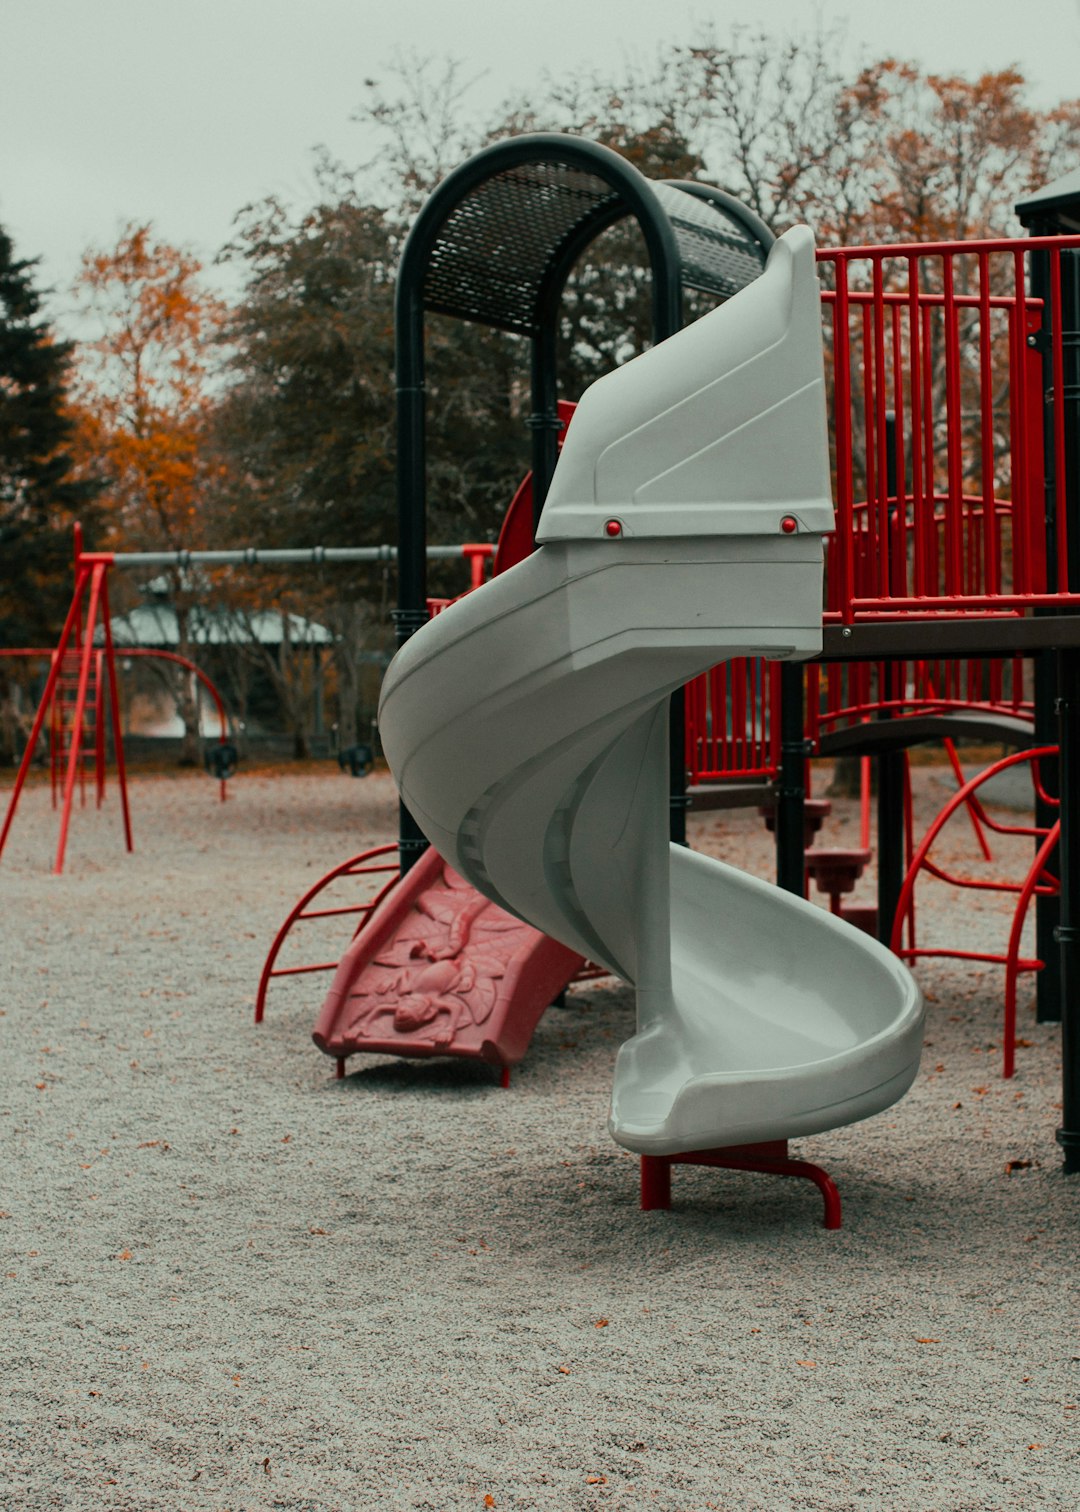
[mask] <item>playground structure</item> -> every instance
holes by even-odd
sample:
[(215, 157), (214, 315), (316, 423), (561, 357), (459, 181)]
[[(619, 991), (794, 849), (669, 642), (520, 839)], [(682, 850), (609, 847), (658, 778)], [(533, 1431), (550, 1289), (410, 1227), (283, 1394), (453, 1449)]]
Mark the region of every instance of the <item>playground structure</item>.
[[(823, 653), (807, 666), (736, 659), (710, 672), (690, 690), (688, 722), (672, 719), (671, 834), (679, 840), (687, 771), (693, 788), (722, 782), (725, 803), (771, 781), (779, 879), (786, 891), (801, 895), (807, 874), (806, 780), (810, 757), (850, 753), (877, 764), (878, 935), (890, 939), (913, 842), (904, 836), (904, 753), (910, 744), (969, 733), (1047, 748), (1061, 736), (1060, 887), (1037, 870), (1026, 900), (1038, 902), (1039, 1019), (1063, 1019), (1064, 1076), (1061, 1142), (1068, 1172), (1080, 1158), (1080, 1067), (1076, 1041), (1076, 847), (1069, 834), (1075, 776), (1080, 567), (1075, 527), (1077, 406), (1069, 382), (1072, 332), (1080, 328), (1077, 236), (1057, 236), (1055, 195), (1048, 191), (1019, 209), (1032, 235), (1014, 240), (819, 251), (837, 521), (827, 542)], [(398, 292), (400, 591), (397, 626), (402, 645), (426, 620), (424, 582), (423, 319), (427, 309), (488, 323), (529, 337), (533, 354), (533, 508), (539, 517), (554, 467), (560, 420), (555, 398), (554, 353), (558, 297), (569, 269), (599, 229), (628, 214), (638, 219), (653, 280), (654, 334), (659, 341), (678, 329), (684, 283), (726, 298), (757, 276), (772, 234), (700, 185), (648, 184), (612, 155), (570, 139), (536, 136), (490, 148), (449, 176), (420, 215), (403, 259)], [(1053, 775), (1045, 765), (1037, 821), (1042, 866), (1048, 861)], [(398, 850), (406, 874), (426, 842), (406, 809)], [(775, 1170), (784, 1154), (772, 1143), (743, 1159)], [(722, 1152), (683, 1152), (683, 1159), (723, 1165)], [(655, 1198), (668, 1176), (654, 1168), (645, 1183)], [(486, 277), (496, 256), (500, 278)]]
[[(126, 849), (133, 847), (108, 590), (109, 569), (244, 565), (281, 567), (300, 563), (395, 562), (396, 548), (386, 545), (357, 548), (332, 547), (128, 552), (86, 552), (80, 526), (75, 527), (75, 589), (56, 649), (16, 648), (0, 651), (1, 656), (50, 659), (46, 682), (21, 759), (0, 834), (1, 857), (42, 732), (48, 728), (53, 807), (61, 809), (54, 873), (62, 874), (76, 786), (85, 800), (85, 764), (89, 748), (93, 748), (96, 800), (100, 808), (105, 793), (106, 733), (105, 708), (108, 704)], [(221, 802), (226, 800), (226, 781), (236, 771), (237, 751), (229, 739), (229, 722), (222, 696), (206, 672), (190, 659), (170, 650), (123, 646), (123, 658), (151, 658), (179, 665), (198, 680), (212, 698), (219, 718), (219, 739), (205, 754), (206, 769), (218, 780)], [(471, 587), (479, 586), (494, 549), (487, 543), (426, 548), (428, 556), (467, 561)], [(364, 763), (352, 762), (356, 776)], [(431, 601), (428, 609), (434, 613), (439, 602)]]

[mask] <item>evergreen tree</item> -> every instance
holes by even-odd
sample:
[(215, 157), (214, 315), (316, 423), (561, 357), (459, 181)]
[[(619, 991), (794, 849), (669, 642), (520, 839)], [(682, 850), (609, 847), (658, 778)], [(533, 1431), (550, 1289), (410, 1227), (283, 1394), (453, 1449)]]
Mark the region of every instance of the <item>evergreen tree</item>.
[(79, 518), (90, 524), (97, 484), (75, 475), (69, 445), (75, 424), (67, 407), (66, 385), (71, 345), (56, 340), (41, 313), (41, 298), (32, 281), (33, 261), (16, 259), (11, 239), (0, 227), (0, 643), (48, 645), (57, 638), (71, 592), (72, 521)]

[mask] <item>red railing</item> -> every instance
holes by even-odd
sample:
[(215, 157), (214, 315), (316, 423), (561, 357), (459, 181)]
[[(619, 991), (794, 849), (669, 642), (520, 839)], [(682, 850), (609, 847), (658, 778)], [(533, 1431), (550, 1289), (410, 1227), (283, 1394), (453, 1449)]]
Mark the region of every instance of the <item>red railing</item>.
[[(1044, 349), (1053, 392), (1061, 395), (1065, 365), (1060, 321), (1049, 316), (1062, 305), (1062, 251), (1080, 248), (1080, 237), (845, 248), (820, 252), (837, 520), (828, 549), (826, 620), (844, 623), (878, 617), (1019, 613), (1034, 606), (1079, 607), (1080, 584), (1069, 584), (1069, 526), (1065, 505), (1065, 416), (1061, 402), (1044, 408)], [(1049, 304), (1031, 294), (1028, 261), (1034, 253), (1044, 258)], [(1046, 498), (1043, 424), (1052, 453), (1054, 488)]]
[[(1068, 518), (1066, 500), (1065, 346), (1062, 339), (1062, 252), (1080, 250), (1080, 237), (1011, 239), (832, 249), (819, 252), (832, 461), (838, 526), (826, 542), (826, 623), (970, 615), (1017, 616), (1037, 607), (1080, 610), (1080, 581), (1070, 582), (1070, 553), (1080, 559), (1079, 522)], [(1022, 660), (938, 660), (814, 667), (809, 683), (808, 736), (883, 713), (978, 711), (1030, 717), (1031, 697)], [(740, 660), (710, 672), (687, 689), (687, 756), (691, 783), (774, 775), (778, 764), (778, 666)], [(1032, 293), (1032, 257), (1041, 257), (1043, 299)]]
[(715, 781), (767, 778), (777, 770), (779, 759), (779, 681), (776, 664), (757, 658), (737, 658), (717, 666), (688, 684), (685, 691), (686, 725), (686, 759), (691, 785)]

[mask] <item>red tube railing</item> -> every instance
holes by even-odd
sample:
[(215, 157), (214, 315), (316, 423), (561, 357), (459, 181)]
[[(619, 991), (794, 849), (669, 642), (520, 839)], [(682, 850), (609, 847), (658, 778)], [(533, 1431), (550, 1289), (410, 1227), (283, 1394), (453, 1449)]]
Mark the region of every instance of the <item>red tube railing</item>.
[[(1033, 607), (1080, 608), (1080, 594), (1069, 580), (1069, 521), (1064, 498), (1066, 439), (1062, 404), (1049, 406), (1054, 485), (1048, 561), (1044, 496), (1042, 347), (1051, 353), (1048, 368), (1055, 394), (1064, 388), (1064, 362), (1060, 310), (1062, 251), (1080, 249), (1080, 236), (832, 249), (817, 254), (826, 287), (823, 296), (838, 526), (828, 546), (826, 620), (848, 624), (868, 618), (990, 613), (1011, 616)], [(1049, 306), (1028, 292), (1027, 261), (1035, 251), (1047, 258)], [(888, 489), (890, 445), (897, 483)]]

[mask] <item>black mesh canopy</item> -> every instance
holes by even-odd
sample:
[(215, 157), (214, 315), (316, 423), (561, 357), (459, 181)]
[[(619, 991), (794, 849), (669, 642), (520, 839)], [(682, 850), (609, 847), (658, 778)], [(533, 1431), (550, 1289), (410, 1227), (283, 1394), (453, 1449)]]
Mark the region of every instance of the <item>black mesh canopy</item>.
[(740, 212), (722, 196), (706, 189), (696, 193), (679, 185), (656, 180), (651, 186), (672, 224), (679, 251), (684, 285), (724, 299), (738, 292), (760, 274), (768, 247), (754, 232), (745, 211)]
[[(649, 180), (610, 148), (563, 135), (540, 133), (512, 138), (482, 150), (446, 177), (421, 210), (403, 249), (396, 290), (397, 464), (399, 525), (397, 639), (402, 645), (426, 619), (426, 481), (424, 324), (427, 311), (482, 323), (531, 339), (532, 498), (538, 516), (557, 462), (557, 436), (562, 427), (557, 404), (556, 355), (560, 302), (568, 274), (595, 237), (621, 220), (633, 217), (642, 233), (644, 262), (651, 274), (651, 340), (669, 338), (683, 324), (683, 291), (690, 287), (722, 301), (758, 277), (774, 238), (767, 226), (729, 194), (700, 184)], [(685, 841), (684, 759), (681, 715), (672, 718), (672, 840)], [(404, 872), (428, 842), (403, 804), (399, 842)]]
[[(527, 335), (534, 333), (540, 318), (539, 306), (548, 273), (570, 252), (582, 250), (601, 230), (634, 212), (623, 193), (603, 178), (574, 164), (551, 158), (508, 167), (481, 180), (454, 203), (430, 246), (423, 286), (424, 308)], [(717, 192), (640, 179), (645, 192), (655, 194), (657, 216), (668, 223), (678, 251), (683, 284), (723, 299), (738, 291), (760, 273), (766, 251), (746, 212)]]

